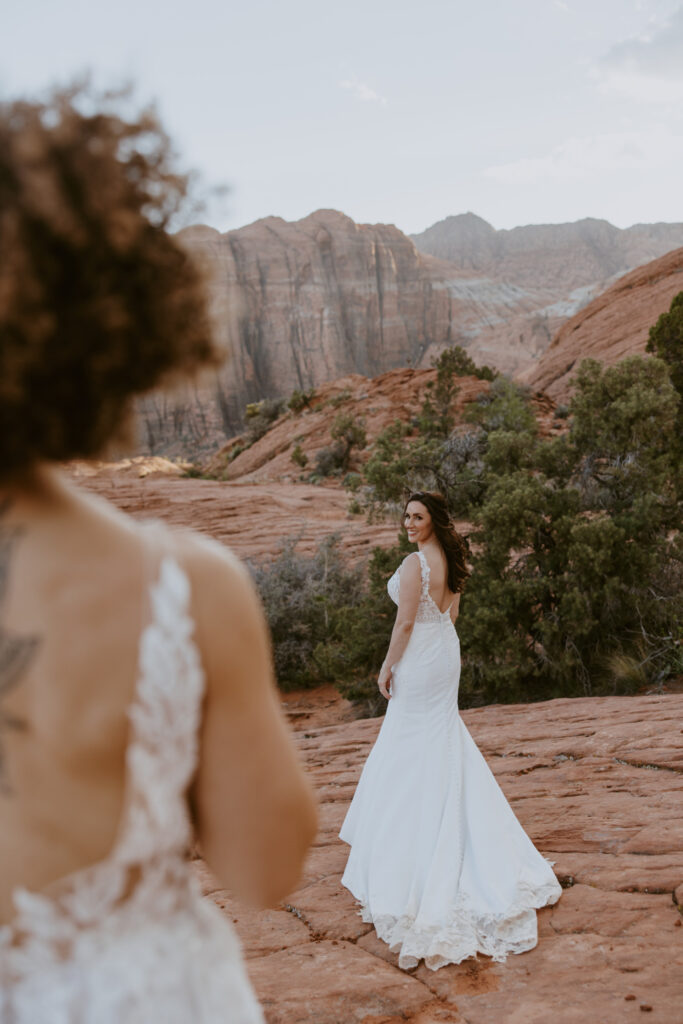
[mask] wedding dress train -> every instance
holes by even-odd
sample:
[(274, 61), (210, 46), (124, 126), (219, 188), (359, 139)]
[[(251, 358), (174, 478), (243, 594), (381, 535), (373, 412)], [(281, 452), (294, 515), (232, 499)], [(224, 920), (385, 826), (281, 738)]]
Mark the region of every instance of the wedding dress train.
[[(379, 937), (399, 954), (399, 967), (412, 968), (423, 958), (431, 970), (481, 953), (503, 962), (509, 953), (521, 953), (537, 945), (536, 908), (556, 902), (562, 892), (549, 862), (538, 852), (522, 828), (460, 716), (457, 703), (460, 662), (459, 640), (448, 611), (441, 613), (429, 593), (429, 567), (423, 552), (416, 552), (421, 564), (422, 590), (412, 635), (392, 677), (392, 694), (378, 738), (368, 758), (339, 836), (352, 847), (342, 881), (360, 903), (363, 919), (373, 924)], [(388, 582), (389, 595), (398, 604), (401, 566)]]

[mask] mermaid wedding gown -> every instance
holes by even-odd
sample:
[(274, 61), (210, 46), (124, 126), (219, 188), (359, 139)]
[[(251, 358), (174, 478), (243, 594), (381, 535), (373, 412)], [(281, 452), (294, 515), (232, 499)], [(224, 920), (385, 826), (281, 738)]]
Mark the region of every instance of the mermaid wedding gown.
[(248, 981), (233, 927), (215, 905), (202, 898), (186, 857), (192, 834), (186, 794), (196, 768), (204, 681), (189, 614), (189, 580), (174, 558), (164, 557), (156, 584), (151, 588), (152, 620), (140, 638), (140, 673), (130, 714), (131, 736), (126, 756), (127, 780), (123, 814), (114, 848), (104, 860), (66, 877), (41, 894), (19, 889), (14, 892), (15, 918), (0, 929), (0, 1024), (262, 1024), (263, 1018)]
[[(537, 941), (536, 908), (556, 902), (562, 892), (549, 862), (538, 852), (522, 828), (458, 713), (458, 686), (460, 670), (459, 640), (448, 611), (441, 613), (429, 593), (429, 567), (423, 552), (416, 553), (421, 565), (422, 592), (410, 640), (393, 674), (391, 698), (376, 742), (368, 758), (339, 836), (352, 847), (342, 881), (360, 903), (363, 920), (374, 924), (378, 937), (399, 953), (399, 967), (414, 968), (422, 957), (431, 970), (483, 953), (498, 961), (533, 948)], [(401, 566), (388, 582), (390, 598), (398, 604)]]

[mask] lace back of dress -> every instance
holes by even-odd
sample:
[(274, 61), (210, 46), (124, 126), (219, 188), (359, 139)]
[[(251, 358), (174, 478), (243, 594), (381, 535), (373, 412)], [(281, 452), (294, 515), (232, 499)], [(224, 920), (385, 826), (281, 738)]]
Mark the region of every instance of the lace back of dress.
[(155, 582), (148, 584), (151, 616), (140, 637), (138, 678), (134, 698), (129, 709), (130, 737), (126, 755), (126, 776), (124, 804), (117, 838), (111, 851), (103, 860), (77, 871), (40, 893), (17, 889), (14, 894), (16, 915), (11, 925), (0, 930), (0, 968), (5, 947), (11, 953), (10, 974), (16, 977), (35, 967), (36, 960), (51, 961), (68, 959), (75, 942), (80, 940), (85, 929), (94, 933), (114, 929), (121, 916), (144, 923), (187, 899), (191, 884), (185, 860), (193, 831), (187, 804), (187, 790), (197, 766), (198, 737), (204, 682), (198, 651), (192, 638), (194, 625), (190, 615), (190, 587), (188, 578), (164, 541), (164, 550), (159, 551), (160, 528), (143, 530), (146, 549), (154, 554)]
[(420, 562), (421, 574), (421, 594), (416, 615), (415, 621), (420, 622), (441, 621), (442, 614), (432, 598), (429, 591), (430, 581), (430, 568), (426, 558), (422, 551), (418, 550), (417, 554)]

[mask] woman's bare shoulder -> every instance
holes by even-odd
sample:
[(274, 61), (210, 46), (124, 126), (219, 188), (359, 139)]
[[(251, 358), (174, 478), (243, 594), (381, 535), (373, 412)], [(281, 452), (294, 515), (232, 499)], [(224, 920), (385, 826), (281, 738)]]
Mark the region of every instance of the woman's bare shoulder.
[(400, 571), (402, 583), (412, 583), (421, 581), (421, 563), (418, 552), (410, 552), (404, 559), (400, 566)]
[(171, 534), (171, 546), (190, 579), (195, 612), (212, 620), (219, 616), (224, 623), (230, 618), (236, 618), (241, 621), (260, 610), (253, 581), (246, 565), (231, 549), (215, 540), (186, 529), (173, 530)]
[(420, 567), (420, 559), (419, 554), (416, 550), (406, 555), (400, 565), (400, 569), (402, 570), (407, 567), (411, 567), (413, 570)]

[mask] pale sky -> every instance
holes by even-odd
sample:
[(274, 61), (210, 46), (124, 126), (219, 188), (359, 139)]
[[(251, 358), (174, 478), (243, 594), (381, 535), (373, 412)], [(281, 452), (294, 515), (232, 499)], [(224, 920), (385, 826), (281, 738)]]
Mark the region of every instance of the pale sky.
[(339, 0), (106, 0), (4, 0), (0, 17), (0, 96), (34, 94), (53, 83), (68, 83), (88, 69), (102, 88), (133, 79), (141, 101), (155, 100), (185, 166), (199, 171), (206, 186), (230, 186), (227, 197), (211, 203), (202, 219), (225, 231), (270, 214), (294, 221), (321, 207), (339, 209), (360, 223), (392, 222), (406, 232), (417, 232), (446, 216), (472, 210), (499, 228), (600, 216), (623, 228), (637, 222), (683, 221), (683, 2), (674, 0)]

